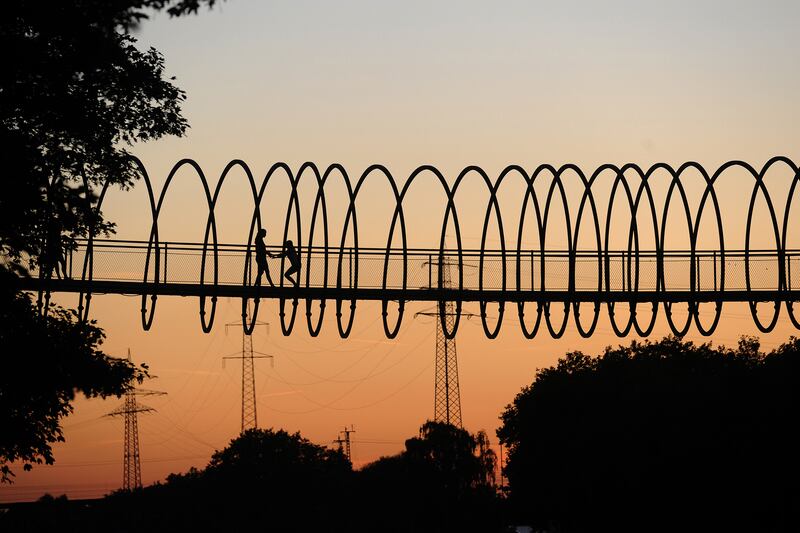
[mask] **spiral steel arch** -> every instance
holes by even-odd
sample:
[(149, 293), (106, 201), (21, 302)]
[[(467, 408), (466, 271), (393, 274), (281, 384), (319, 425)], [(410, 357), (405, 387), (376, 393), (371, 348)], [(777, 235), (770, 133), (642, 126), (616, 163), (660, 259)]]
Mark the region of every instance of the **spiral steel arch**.
[[(349, 337), (355, 319), (359, 285), (359, 248), (358, 199), (367, 181), (381, 180), (388, 185), (394, 199), (381, 276), (383, 291), (388, 287), (390, 253), (400, 253), (402, 269), (401, 295), (397, 302), (397, 320), (391, 325), (388, 319), (389, 297), (380, 299), (385, 336), (393, 339), (400, 330), (407, 301), (414, 298), (408, 283), (409, 260), (407, 198), (412, 185), (423, 175), (432, 175), (447, 201), (439, 234), (438, 260), (455, 253), (459, 276), (451, 293), (455, 316), (451, 330), (445, 324), (444, 299), (439, 302), (439, 316), (446, 338), (456, 336), (463, 305), (465, 248), (455, 199), (458, 191), (474, 173), (488, 195), (480, 237), (478, 293), (483, 294), (488, 235), (493, 217), (496, 221), (502, 267), (500, 296), (491, 300), (479, 299), (481, 321), (486, 337), (495, 338), (501, 330), (507, 301), (515, 301), (521, 330), (526, 339), (535, 337), (543, 323), (553, 338), (565, 334), (571, 313), (580, 336), (592, 336), (602, 312), (601, 298), (594, 301), (588, 328), (580, 319), (582, 300), (565, 297), (552, 301), (540, 296), (547, 293), (547, 235), (556, 208), (563, 211), (568, 276), (567, 293), (575, 292), (579, 237), (585, 221), (595, 248), (587, 250), (597, 265), (597, 294), (613, 292), (611, 277), (611, 227), (616, 205), (631, 216), (625, 232), (628, 247), (621, 254), (623, 288), (635, 294), (642, 278), (639, 215), (649, 221), (655, 246), (655, 287), (646, 321), (637, 313), (642, 300), (630, 297), (627, 317), (620, 323), (617, 299), (604, 302), (613, 332), (624, 337), (633, 330), (644, 337), (652, 332), (662, 303), (667, 324), (674, 335), (684, 335), (693, 323), (701, 334), (711, 335), (719, 324), (723, 306), (722, 298), (714, 301), (714, 313), (708, 326), (700, 322), (700, 285), (694, 265), (698, 257), (698, 239), (704, 214), (712, 220), (717, 230), (720, 265), (720, 294), (725, 291), (726, 239), (716, 182), (724, 172), (736, 168), (753, 178), (746, 214), (744, 245), (745, 295), (755, 324), (762, 333), (774, 330), (784, 301), (792, 324), (800, 329), (793, 305), (800, 296), (791, 291), (786, 264), (790, 215), (800, 176), (797, 165), (787, 157), (775, 156), (758, 169), (740, 160), (725, 162), (712, 173), (694, 161), (676, 167), (660, 162), (645, 169), (634, 163), (600, 165), (589, 175), (576, 165), (539, 165), (532, 173), (517, 165), (506, 166), (494, 180), (479, 166), (466, 166), (450, 184), (440, 170), (430, 165), (418, 166), (401, 185), (384, 165), (372, 164), (353, 180), (341, 164), (330, 164), (323, 172), (312, 162), (302, 164), (295, 174), (286, 163), (273, 163), (259, 185), (247, 163), (238, 159), (228, 162), (213, 189), (198, 162), (184, 158), (173, 166), (157, 196), (143, 162), (133, 157), (133, 162), (145, 184), (152, 221), (142, 281), (141, 323), (146, 331), (152, 326), (161, 285), (159, 217), (174, 176), (184, 167), (192, 169), (202, 187), (208, 211), (202, 246), (199, 307), (202, 331), (209, 332), (213, 327), (219, 290), (219, 243), (215, 210), (223, 186), (234, 167), (243, 170), (253, 203), (241, 286), (254, 289), (251, 266), (253, 236), (262, 228), (261, 205), (268, 184), (280, 174), (288, 181), (290, 192), (282, 238), (286, 241), (294, 221), (297, 249), (302, 250), (305, 235), (310, 251), (321, 225), (323, 246), (323, 289), (335, 289), (336, 319), (340, 337)], [(777, 269), (773, 315), (764, 323), (758, 315), (757, 304), (761, 300), (752, 288), (751, 238), (755, 208), (760, 198), (768, 211)], [(678, 216), (685, 219), (689, 245), (689, 291), (686, 321), (677, 325), (673, 315), (673, 302), (660, 297), (670, 292), (665, 278), (666, 232), (673, 203), (678, 203)], [(335, 261), (336, 284), (330, 288), (328, 280), (331, 240), (326, 185), (337, 177), (345, 187), (347, 208)], [(512, 176), (522, 178), (525, 188), (517, 224), (516, 250), (507, 248), (503, 215), (498, 199), (502, 185)], [(523, 233), (532, 210), (540, 248), (529, 252), (539, 257), (538, 289), (524, 289), (521, 278)], [(781, 164), (793, 174), (781, 221), (764, 179), (769, 170)], [(78, 314), (83, 321), (88, 317), (94, 268), (94, 233), (90, 231), (80, 279), (88, 289), (79, 291)], [(295, 326), (299, 297), (279, 278), (279, 306), (282, 333), (289, 335)], [(316, 191), (307, 234), (302, 232), (300, 183), (310, 173), (315, 179)], [(321, 331), (327, 300), (320, 297), (316, 322), (313, 317), (314, 297), (305, 297), (307, 329), (313, 337)], [(252, 332), (260, 306), (257, 291), (241, 296), (245, 331)], [(698, 173), (704, 182), (698, 207), (692, 210), (682, 176), (690, 171)], [(662, 211), (657, 209), (651, 184), (654, 173), (666, 172), (670, 179)], [(582, 187), (577, 213), (574, 218), (563, 177), (567, 172), (577, 176)], [(608, 197), (598, 198), (594, 189), (599, 175), (610, 172), (615, 176)], [(352, 283), (346, 288), (343, 281), (347, 237), (352, 237)], [(525, 323), (525, 305), (536, 301), (536, 318), (531, 329)], [(498, 303), (496, 324), (489, 326), (487, 309), (490, 302)], [(93, 209), (99, 214), (110, 187), (106, 182)], [(563, 302), (563, 318), (553, 321), (551, 304)], [(311, 254), (306, 259), (304, 287), (310, 287)], [(446, 235), (451, 224), (456, 246), (446, 249)], [(534, 186), (545, 176), (550, 178), (543, 196)], [(343, 314), (343, 289), (349, 289), (349, 313)], [(507, 271), (507, 258), (515, 265), (516, 277), (511, 281)], [(607, 200), (607, 210), (604, 222), (598, 208), (599, 200)], [(254, 300), (249, 324), (244, 311), (250, 299)], [(434, 288), (444, 294), (440, 271)], [(399, 232), (401, 248), (391, 248)], [(211, 280), (206, 279), (206, 265), (211, 265)], [(638, 184), (627, 177), (630, 172), (638, 178)], [(291, 311), (286, 312), (287, 300), (291, 300)]]

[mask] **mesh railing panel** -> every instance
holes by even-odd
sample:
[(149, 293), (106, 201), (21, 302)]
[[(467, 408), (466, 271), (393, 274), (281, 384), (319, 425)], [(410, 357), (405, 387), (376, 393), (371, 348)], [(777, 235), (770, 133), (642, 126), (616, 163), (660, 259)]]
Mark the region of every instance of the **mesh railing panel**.
[[(601, 256), (585, 254), (575, 256), (573, 263), (574, 273), (570, 275), (570, 257), (567, 253), (524, 250), (518, 259), (516, 251), (507, 253), (504, 260), (498, 251), (488, 251), (481, 265), (478, 252), (464, 251), (460, 269), (456, 252), (445, 252), (442, 261), (450, 266), (452, 287), (466, 290), (507, 291), (662, 291), (747, 291), (745, 253), (737, 251), (726, 253), (724, 262), (719, 254), (699, 252), (693, 261), (688, 252), (676, 252), (659, 260), (653, 252), (642, 252), (638, 258), (633, 254), (622, 252)], [(149, 263), (146, 243), (134, 244), (100, 240), (94, 245), (91, 268), (91, 280), (154, 283), (157, 265), (159, 283), (200, 284), (202, 271), (204, 284), (242, 285), (245, 278), (246, 247), (229, 246), (217, 254), (215, 279), (215, 256), (210, 250), (203, 265), (202, 245), (163, 245), (159, 247), (157, 262), (155, 250), (151, 251)], [(376, 289), (385, 288), (415, 290), (438, 286), (439, 254), (435, 251), (409, 251), (405, 263), (405, 287), (403, 282), (404, 262), (401, 252), (391, 252), (387, 261), (384, 251), (344, 249), (330, 249), (326, 258), (322, 250), (301, 250), (300, 286), (315, 288), (330, 287)], [(749, 256), (750, 291), (774, 291), (782, 289), (778, 253), (760, 252)], [(784, 259), (785, 289), (800, 290), (800, 254), (787, 253)], [(87, 249), (85, 241), (80, 241), (67, 260), (70, 279), (90, 278), (83, 272)], [(288, 269), (288, 259), (268, 258), (269, 278), (277, 285), (288, 285), (288, 281), (281, 282), (281, 265)], [(246, 285), (254, 283), (257, 268), (252, 253)], [(659, 263), (663, 269), (663, 287), (659, 287)], [(35, 277), (40, 274), (34, 267), (30, 274)], [(692, 286), (692, 268), (696, 274)], [(505, 286), (502, 278), (505, 265)], [(269, 283), (262, 277), (261, 285)], [(3, 255), (3, 263), (10, 260)]]

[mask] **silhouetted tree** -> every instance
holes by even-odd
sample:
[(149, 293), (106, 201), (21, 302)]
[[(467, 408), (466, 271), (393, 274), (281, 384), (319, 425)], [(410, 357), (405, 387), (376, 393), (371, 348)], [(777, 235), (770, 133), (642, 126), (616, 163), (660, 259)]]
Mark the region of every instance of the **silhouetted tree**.
[(51, 444), (63, 440), (59, 420), (72, 411), (72, 402), (76, 394), (80, 393), (88, 397), (118, 395), (125, 391), (128, 383), (135, 379), (141, 380), (146, 374), (146, 370), (137, 370), (125, 360), (110, 358), (99, 349), (103, 336), (102, 331), (90, 323), (78, 323), (71, 312), (55, 308), (47, 321), (42, 321), (28, 295), (14, 292), (9, 284), (2, 284), (0, 290), (0, 345), (4, 354), (0, 382), (0, 481), (9, 481), (13, 474), (9, 463), (20, 460), (27, 471), (33, 463), (53, 463)]
[(109, 499), (104, 511), (111, 520), (118, 519), (132, 509), (137, 510), (126, 518), (134, 531), (235, 531), (245, 527), (271, 531), (349, 531), (345, 522), (352, 509), (345, 505), (352, 473), (350, 464), (343, 453), (314, 444), (297, 433), (291, 434), (283, 430), (251, 429), (231, 441), (225, 449), (215, 452), (206, 468), (170, 476), (165, 484), (158, 484), (134, 493), (118, 493)]
[(48, 221), (55, 217), (64, 233), (84, 237), (92, 227), (98, 234), (114, 228), (100, 217), (92, 217), (90, 209), (106, 182), (126, 189), (138, 178), (126, 147), (167, 135), (182, 135), (188, 126), (179, 108), (186, 95), (164, 75), (163, 57), (154, 49), (140, 50), (128, 30), (147, 17), (145, 10), (167, 8), (173, 16), (197, 10), (200, 3), (214, 4), (214, 0), (198, 1), (142, 0), (74, 0), (69, 2), (38, 0), (12, 0), (4, 2), (0, 34), (0, 49), (5, 51), (0, 77), (0, 143), (3, 147), (4, 193), (0, 198), (0, 244), (6, 253), (20, 260), (23, 253), (35, 261), (42, 256)]
[(539, 371), (533, 384), (523, 389), (503, 413), (498, 437), (509, 449), (506, 470), (518, 518), (544, 526), (554, 520), (564, 531), (611, 530), (709, 530), (789, 531), (798, 528), (796, 513), (798, 460), (796, 435), (799, 341), (795, 338), (766, 356), (755, 339), (743, 339), (735, 350), (667, 338), (659, 342), (633, 342), (629, 347), (609, 348), (596, 359), (577, 352), (567, 354), (556, 366)]
[(406, 440), (404, 452), (396, 456), (382, 458), (362, 468), (357, 474), (358, 499), (364, 502), (362, 520), (364, 529), (397, 532), (491, 531), (499, 529), (494, 482), (495, 457), (488, 445), (488, 439), (483, 431), (473, 435), (462, 429), (445, 423), (428, 421), (420, 428), (420, 436)]
[(119, 491), (101, 500), (90, 502), (70, 502), (63, 498), (46, 498), (35, 504), (19, 505), (0, 515), (0, 530), (50, 531), (56, 523), (60, 529), (85, 532), (128, 531), (166, 532), (183, 531), (230, 531), (255, 530), (290, 532), (322, 531), (331, 532), (484, 532), (502, 531), (491, 473), (495, 462), (484, 433), (471, 435), (464, 430), (443, 424), (425, 423), (418, 437), (407, 440), (407, 450), (395, 456), (382, 458), (354, 473), (343, 452), (313, 444), (298, 433), (291, 434), (281, 430), (249, 430), (235, 439), (224, 449), (215, 453), (206, 467), (168, 476), (167, 481), (132, 492)]
[(408, 439), (405, 444), (406, 450), (404, 455), (412, 469), (428, 479), (426, 485), (434, 487), (455, 498), (459, 498), (476, 488), (493, 485), (496, 463), (493, 451), (486, 446), (479, 446), (488, 440), (484, 432), (474, 435), (461, 428), (441, 422), (427, 421), (420, 429), (420, 437)]
[(258, 489), (258, 499), (291, 500), (298, 496), (311, 500), (316, 496), (325, 496), (328, 491), (340, 489), (344, 479), (351, 471), (351, 465), (342, 452), (317, 445), (302, 437), (299, 432), (290, 434), (283, 430), (269, 430), (251, 429), (232, 441), (224, 450), (215, 452), (203, 475), (226, 490), (248, 492), (250, 487)]
[(136, 178), (126, 147), (166, 135), (182, 135), (188, 126), (179, 109), (185, 94), (164, 76), (163, 57), (154, 49), (140, 50), (128, 31), (146, 18), (146, 10), (166, 9), (173, 16), (196, 12), (201, 4), (213, 5), (215, 0), (10, 0), (3, 3), (0, 21), (0, 48), (4, 60), (0, 72), (0, 136), (2, 177), (0, 200), (0, 274), (0, 310), (19, 313), (0, 322), (4, 353), (21, 360), (14, 363), (7, 357), (0, 379), (0, 417), (11, 425), (4, 425), (0, 439), (0, 481), (9, 481), (9, 461), (52, 462), (50, 443), (62, 439), (58, 420), (69, 412), (75, 390), (91, 395), (120, 394), (137, 374), (127, 363), (114, 362), (97, 349), (103, 334), (95, 325), (77, 325), (70, 313), (54, 307), (47, 324), (38, 323), (31, 301), (14, 289), (14, 273), (23, 275), (34, 265), (52, 268), (61, 249), (60, 239), (112, 232), (114, 225), (92, 210), (105, 183), (124, 188), (130, 187)]

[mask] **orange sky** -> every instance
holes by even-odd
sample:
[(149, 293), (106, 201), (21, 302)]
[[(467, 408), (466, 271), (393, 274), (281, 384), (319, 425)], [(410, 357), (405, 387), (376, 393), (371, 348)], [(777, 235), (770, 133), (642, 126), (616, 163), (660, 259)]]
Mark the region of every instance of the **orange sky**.
[[(153, 45), (165, 54), (168, 71), (189, 94), (184, 111), (192, 126), (187, 136), (134, 147), (157, 183), (181, 157), (197, 158), (213, 181), (230, 158), (243, 158), (260, 177), (274, 161), (344, 164), (355, 175), (375, 161), (385, 164), (402, 179), (419, 164), (432, 163), (452, 177), (467, 164), (480, 164), (494, 176), (507, 164), (576, 163), (589, 172), (601, 163), (698, 161), (712, 169), (727, 159), (743, 159), (757, 166), (778, 153), (797, 159), (800, 77), (795, 68), (799, 53), (791, 38), (800, 8), (793, 2), (611, 2), (600, 8), (592, 2), (507, 2), (499, 6), (476, 2), (407, 2), (390, 6), (364, 2), (263, 2), (230, 0), (212, 12), (172, 21), (161, 15), (144, 24), (138, 36), (142, 45)], [(434, 321), (410, 318), (430, 305), (411, 304), (398, 339), (384, 339), (378, 305), (360, 304), (352, 338), (339, 340), (331, 307), (320, 337), (312, 340), (300, 323), (291, 337), (281, 337), (275, 303), (267, 303), (259, 316), (273, 325), (255, 335), (256, 350), (274, 355), (274, 367), (266, 360), (257, 361), (259, 425), (298, 430), (317, 443), (329, 445), (345, 425), (355, 424), (354, 462), (358, 465), (398, 451), (433, 412)], [(222, 300), (213, 333), (201, 333), (196, 298), (160, 298), (154, 329), (142, 332), (138, 297), (95, 296), (91, 313), (107, 331), (106, 351), (123, 357), (129, 347), (137, 361), (146, 361), (158, 378), (145, 385), (169, 394), (142, 400), (158, 411), (139, 418), (144, 483), (206, 463), (211, 452), (235, 437), (239, 430), (240, 366), (230, 361), (222, 368), (221, 357), (241, 349), (241, 334), (223, 324), (239, 320), (240, 301)], [(534, 341), (524, 341), (511, 308), (498, 340), (485, 340), (478, 319), (463, 323), (458, 338), (462, 409), (467, 430), (486, 429), (493, 441), (501, 410), (539, 369), (572, 349), (594, 353), (617, 340), (604, 317), (593, 339), (580, 339), (572, 327), (560, 341), (541, 333)], [(13, 486), (0, 486), (0, 501), (34, 499), (46, 491), (78, 498), (100, 495), (121, 486), (122, 422), (102, 417), (121, 401), (77, 400), (75, 413), (65, 421), (66, 443), (55, 446), (57, 465), (21, 472)], [(198, 187), (185, 177), (170, 194), (161, 227), (164, 240), (198, 240), (207, 214)], [(110, 196), (106, 215), (119, 224), (121, 238), (145, 238), (149, 222), (141, 189)], [(242, 182), (226, 187), (219, 213), (225, 240), (243, 243), (250, 206)], [(730, 305), (712, 342), (733, 345), (741, 334), (757, 334), (745, 306)], [(367, 244), (382, 236), (379, 219), (389, 197), (378, 189), (368, 194), (363, 229)], [(726, 230), (741, 240), (741, 221), (734, 216), (748, 197), (734, 181), (722, 189), (732, 217)], [(422, 190), (414, 220), (420, 240), (428, 239), (423, 228), (441, 224)], [(278, 233), (285, 203), (277, 192), (265, 204), (267, 225)], [(768, 349), (795, 332), (784, 316), (775, 332), (761, 338)], [(485, 205), (479, 189), (470, 190), (459, 205), (467, 210)], [(476, 224), (467, 221), (468, 245), (477, 246)], [(662, 318), (653, 337), (668, 332)], [(74, 306), (73, 295), (59, 300)]]

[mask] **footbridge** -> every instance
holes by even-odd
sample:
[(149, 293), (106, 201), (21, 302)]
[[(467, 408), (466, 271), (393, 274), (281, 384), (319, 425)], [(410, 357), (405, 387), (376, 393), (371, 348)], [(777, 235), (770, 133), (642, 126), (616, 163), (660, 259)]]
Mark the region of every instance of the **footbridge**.
[[(696, 162), (673, 166), (603, 165), (588, 174), (575, 165), (541, 165), (531, 172), (509, 165), (494, 178), (477, 166), (466, 167), (449, 181), (435, 166), (420, 166), (400, 183), (384, 166), (374, 164), (353, 180), (340, 164), (321, 169), (309, 162), (294, 172), (285, 163), (274, 164), (259, 182), (244, 161), (230, 161), (213, 188), (196, 162), (186, 159), (174, 165), (158, 195), (142, 162), (134, 159), (148, 193), (151, 230), (142, 240), (117, 240), (93, 236), (72, 240), (66, 256), (66, 275), (58, 276), (23, 258), (30, 275), (19, 275), (20, 288), (37, 292), (46, 303), (51, 292), (70, 292), (78, 294), (78, 314), (86, 320), (92, 294), (134, 294), (142, 297), (141, 322), (146, 330), (152, 325), (159, 296), (197, 296), (203, 331), (212, 330), (218, 298), (241, 298), (245, 329), (251, 332), (262, 299), (277, 299), (282, 333), (289, 335), (303, 313), (310, 334), (320, 333), (327, 304), (333, 302), (339, 335), (346, 337), (351, 333), (359, 301), (380, 301), (384, 332), (392, 339), (400, 330), (408, 301), (436, 302), (447, 337), (456, 335), (464, 303), (476, 303), (486, 336), (496, 338), (510, 309), (527, 339), (544, 330), (556, 338), (564, 334), (571, 322), (582, 336), (591, 336), (604, 313), (617, 335), (649, 335), (661, 315), (674, 333), (682, 336), (693, 326), (703, 334), (711, 334), (721, 321), (725, 303), (746, 302), (759, 331), (772, 331), (784, 310), (792, 324), (800, 329), (792, 304), (800, 299), (800, 215), (791, 209), (800, 179), (797, 166), (787, 157), (774, 157), (759, 168), (734, 160), (709, 171)], [(197, 176), (206, 198), (203, 242), (177, 242), (160, 239), (159, 215), (175, 174), (186, 167)], [(281, 242), (293, 239), (302, 263), (297, 287), (282, 276), (288, 265), (286, 258), (269, 258), (266, 275), (258, 279), (253, 238), (262, 225), (262, 204), (269, 196), (268, 183), (280, 179), (288, 186)], [(245, 177), (253, 197), (248, 212), (250, 230), (244, 243), (220, 242), (215, 211), (224, 182), (235, 171)], [(359, 206), (370, 200), (361, 192), (368, 179), (385, 183), (393, 199), (380, 210), (386, 218), (385, 247), (360, 244)], [(408, 192), (424, 176), (440, 190), (443, 199), (440, 211), (416, 213)], [(460, 209), (459, 189), (469, 180), (478, 180), (486, 194), (476, 211), (474, 197), (466, 216)], [(432, 247), (414, 247), (410, 218), (422, 218), (440, 245)], [(333, 224), (326, 194), (335, 180), (345, 192), (341, 220)], [(479, 219), (476, 246), (466, 246), (465, 221)], [(109, 188), (105, 186), (93, 208), (99, 211)], [(311, 181), (311, 194), (303, 198), (301, 181)], [(517, 181), (517, 193), (502, 192), (510, 181)], [(283, 249), (274, 242), (267, 252), (278, 253)], [(250, 315), (243, 313), (249, 303), (253, 303)], [(308, 201), (304, 216), (299, 206)], [(513, 215), (505, 206), (515, 204)]]

